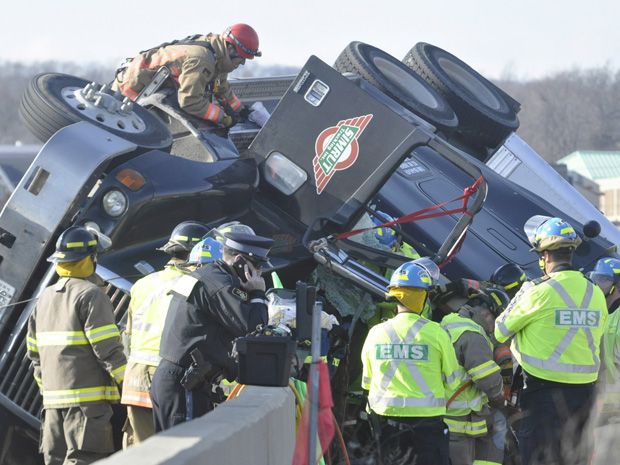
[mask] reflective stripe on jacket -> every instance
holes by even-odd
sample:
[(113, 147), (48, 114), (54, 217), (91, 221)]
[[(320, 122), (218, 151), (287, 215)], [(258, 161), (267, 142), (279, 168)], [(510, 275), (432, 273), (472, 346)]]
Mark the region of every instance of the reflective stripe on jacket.
[(123, 385), (121, 403), (127, 405), (149, 408), (153, 408), (150, 396), (150, 390), (153, 376), (157, 367), (140, 363), (136, 363), (131, 361), (128, 362)]
[(363, 347), (361, 356), (363, 365), (362, 388), (369, 390), (369, 406), (375, 413), (388, 416), (419, 417), (442, 416), (446, 411), (446, 401), (461, 383), (463, 376), (448, 336), (438, 324), (413, 313), (399, 313), (393, 318), (371, 328)]
[(441, 323), (441, 327), (448, 332), (461, 368), (466, 372), (466, 379), (472, 383), (455, 397), (448, 407), (447, 414), (453, 418), (446, 422), (452, 434), (464, 434), (470, 436), (480, 436), (488, 433), (485, 419), (476, 416), (470, 416), (472, 412), (480, 412), (488, 403), (489, 396), (494, 398), (502, 395), (503, 382), (498, 365), (494, 362), (492, 345), (481, 326), (473, 321), (458, 314), (452, 313), (444, 317)]
[(147, 365), (158, 366), (160, 359), (159, 355), (161, 336), (172, 296), (168, 294), (184, 273), (169, 263), (163, 270), (150, 274), (139, 280), (131, 288), (131, 298), (128, 310), (128, 316), (126, 333), (129, 339), (130, 361)]
[(604, 349), (604, 382), (600, 383), (600, 391), (599, 400), (605, 415), (620, 415), (620, 310), (616, 309), (609, 317), (606, 326), (605, 332), (603, 337)]
[(114, 321), (113, 308), (109, 299), (96, 284), (87, 279), (73, 278), (60, 278), (58, 282), (44, 290), (29, 320), (27, 338), (28, 357), (33, 361), (34, 376), (41, 390), (44, 408), (60, 408), (100, 401), (118, 401), (120, 397), (116, 384), (123, 381), (126, 361), (118, 329)]
[(550, 273), (549, 278), (534, 285), (525, 286), (515, 297), (496, 321), (495, 336), (500, 343), (514, 336), (511, 347), (513, 355), (526, 372), (536, 377), (551, 381), (570, 384), (584, 384), (596, 381), (600, 365), (600, 343), (608, 315), (605, 298), (601, 290), (577, 271), (568, 270)]
[(139, 280), (131, 288), (131, 298), (128, 310), (127, 328), (126, 332), (129, 342), (130, 355), (123, 385), (121, 403), (141, 407), (152, 408), (150, 393), (152, 376), (161, 359), (159, 355), (161, 336), (172, 296), (167, 294), (184, 274), (175, 265), (179, 261), (172, 259), (163, 270), (150, 274)]

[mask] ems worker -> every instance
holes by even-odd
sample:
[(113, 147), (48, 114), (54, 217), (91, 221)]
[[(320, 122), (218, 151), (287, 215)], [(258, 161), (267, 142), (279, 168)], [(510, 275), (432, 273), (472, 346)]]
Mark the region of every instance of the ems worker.
[(571, 225), (559, 218), (536, 216), (527, 221), (523, 229), (534, 249), (539, 255), (544, 276), (523, 287), (496, 321), (495, 336), (500, 343), (512, 338), (512, 354), (523, 369), (524, 385), (520, 400), (524, 416), (519, 429), (519, 446), (523, 465), (535, 463), (586, 463), (587, 449), (584, 428), (593, 402), (594, 386), (600, 366), (600, 343), (608, 314), (604, 296), (599, 288), (571, 266), (573, 252), (582, 241)]
[(443, 420), (446, 410), (446, 401), (461, 383), (463, 377), (448, 335), (439, 325), (420, 316), (427, 298), (427, 292), (431, 284), (431, 277), (424, 268), (412, 262), (407, 262), (395, 270), (388, 287), (388, 294), (398, 300), (398, 314), (391, 319), (371, 328), (364, 344), (361, 354), (363, 369), (362, 388), (368, 391), (368, 407), (380, 418), (381, 428), (380, 453), (383, 463), (395, 463), (425, 465), (447, 465), (449, 461), (449, 439), (447, 427)]
[(189, 255), (187, 263), (197, 268), (216, 261), (222, 259), (222, 243), (211, 237), (207, 237), (203, 239), (193, 247)]
[(98, 239), (84, 227), (73, 226), (64, 231), (57, 240), (55, 253), (47, 260), (55, 263), (59, 281), (44, 290), (29, 320), (27, 339), (28, 356), (32, 361), (35, 379), (43, 396), (42, 431), (40, 447), (46, 464), (89, 464), (114, 453), (111, 419), (112, 413), (111, 403), (117, 403), (120, 397), (117, 385), (123, 381), (126, 361), (110, 301), (99, 285), (104, 284), (95, 274)]
[[(420, 256), (412, 246), (402, 240), (402, 236), (392, 227), (384, 226), (374, 229), (374, 236), (378, 243), (389, 249), (390, 252), (404, 256), (412, 260), (420, 259)], [(392, 317), (396, 314), (396, 305), (394, 301), (383, 301), (376, 304), (377, 311), (375, 315), (367, 321), (368, 325), (372, 326), (376, 323)], [(394, 221), (395, 218), (382, 211), (377, 210), (371, 218), (374, 225), (377, 226)], [(389, 280), (395, 269), (387, 267), (381, 267), (369, 262), (362, 263), (372, 270), (382, 275)], [(430, 314), (430, 303), (427, 298), (426, 308), (422, 315), (426, 317)]]
[(125, 447), (141, 442), (154, 434), (152, 407), (150, 396), (151, 380), (160, 361), (159, 350), (161, 336), (170, 300), (168, 292), (184, 273), (183, 265), (187, 260), (190, 251), (209, 230), (206, 226), (193, 220), (180, 223), (174, 228), (168, 241), (160, 250), (172, 256), (163, 270), (150, 274), (139, 280), (132, 286), (128, 314), (126, 332), (129, 348), (129, 358), (124, 380), (121, 403), (127, 405), (127, 420), (125, 424), (123, 441)]
[(258, 35), (252, 27), (246, 24), (233, 24), (221, 34), (194, 35), (182, 40), (170, 42), (142, 52), (131, 60), (127, 66), (119, 71), (113, 83), (113, 88), (134, 101), (151, 81), (160, 67), (166, 66), (171, 74), (165, 85), (176, 87), (179, 107), (192, 116), (228, 127), (234, 125), (238, 119), (247, 119), (248, 111), (233, 92), (227, 80), (227, 75), (248, 60), (260, 56)]
[(173, 288), (173, 297), (163, 332), (160, 350), (161, 362), (153, 379), (151, 394), (156, 431), (161, 431), (201, 415), (212, 409), (210, 392), (215, 381), (222, 377), (232, 381), (236, 376), (236, 365), (230, 354), (233, 339), (246, 335), (259, 325), (269, 323), (265, 294), (265, 283), (261, 275), (261, 267), (268, 262), (267, 254), (274, 241), (265, 237), (239, 233), (226, 233), (222, 260), (203, 266), (190, 275), (183, 277)]
[[(413, 259), (417, 259), (421, 257), (412, 246), (402, 240), (402, 236), (393, 227), (385, 226), (375, 229), (375, 237), (379, 243), (389, 248), (391, 252)], [(395, 218), (382, 211), (377, 210), (372, 218), (373, 224), (376, 226), (395, 221)], [(391, 270), (389, 270), (389, 274), (388, 279), (391, 275)]]
[[(503, 381), (499, 367), (493, 359), (493, 346), (486, 334), (493, 331), (495, 316), (499, 313), (498, 308), (509, 300), (506, 294), (498, 289), (489, 289), (470, 298), (457, 312), (446, 315), (441, 322), (441, 327), (446, 330), (454, 347), (459, 364), (467, 375), (467, 380), (448, 404), (445, 421), (450, 431), (450, 456), (452, 465), (468, 465), (474, 464), (502, 465), (504, 452), (505, 419), (501, 418), (496, 419), (494, 409), (504, 407)], [(501, 299), (501, 304), (497, 304), (492, 298)]]
[(602, 375), (599, 385), (599, 409), (597, 421), (598, 426), (610, 423), (618, 423), (620, 418), (620, 312), (616, 310), (620, 305), (620, 260), (612, 257), (606, 257), (597, 261), (596, 265), (590, 275), (591, 279), (599, 286), (605, 295), (610, 315), (608, 319), (603, 338), (604, 355)]

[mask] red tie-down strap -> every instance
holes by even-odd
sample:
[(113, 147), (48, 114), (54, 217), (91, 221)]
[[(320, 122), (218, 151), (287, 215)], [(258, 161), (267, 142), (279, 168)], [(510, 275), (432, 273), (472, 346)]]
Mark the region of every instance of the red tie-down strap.
[[(473, 184), (465, 188), (462, 195), (453, 199), (417, 211), (400, 217), (392, 221), (384, 223), (380, 225), (366, 228), (358, 229), (338, 234), (333, 237), (337, 240), (345, 239), (364, 232), (384, 227), (390, 227), (394, 225), (455, 214), (462, 213), (471, 215), (468, 210), (468, 200), (478, 189), (484, 180), (484, 176), (480, 176)], [(460, 200), (463, 201), (461, 207), (437, 212), (433, 211)], [(440, 267), (444, 266), (448, 263), (459, 248), (462, 243), (464, 236), (455, 248), (454, 252)]]

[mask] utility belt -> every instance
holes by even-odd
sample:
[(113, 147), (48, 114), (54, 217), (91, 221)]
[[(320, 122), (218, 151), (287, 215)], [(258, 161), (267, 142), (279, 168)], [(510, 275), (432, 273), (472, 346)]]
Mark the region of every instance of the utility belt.
[(585, 383), (565, 383), (543, 379), (532, 375), (524, 370), (523, 371), (523, 392), (530, 392), (542, 389), (558, 389), (573, 388), (594, 387), (595, 382)]
[(423, 428), (436, 427), (446, 428), (445, 427), (442, 416), (430, 417), (390, 417), (377, 415), (380, 424), (384, 426), (384, 424), (402, 431), (405, 430), (409, 431), (418, 428), (425, 427)]
[(190, 364), (186, 367), (180, 382), (181, 386), (186, 390), (191, 391), (200, 387), (205, 384), (213, 384), (219, 382), (222, 376), (222, 370), (207, 360), (206, 361), (198, 348), (194, 348), (189, 354)]

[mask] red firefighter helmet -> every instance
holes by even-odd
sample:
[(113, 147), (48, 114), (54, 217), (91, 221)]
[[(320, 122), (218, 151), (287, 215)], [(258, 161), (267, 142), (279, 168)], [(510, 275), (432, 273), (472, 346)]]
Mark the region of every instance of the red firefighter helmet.
[(234, 46), (239, 56), (246, 59), (251, 59), (255, 57), (260, 57), (262, 52), (258, 51), (259, 43), (259, 39), (255, 30), (249, 25), (241, 23), (238, 23), (226, 28), (223, 34), (224, 39), (229, 43)]

